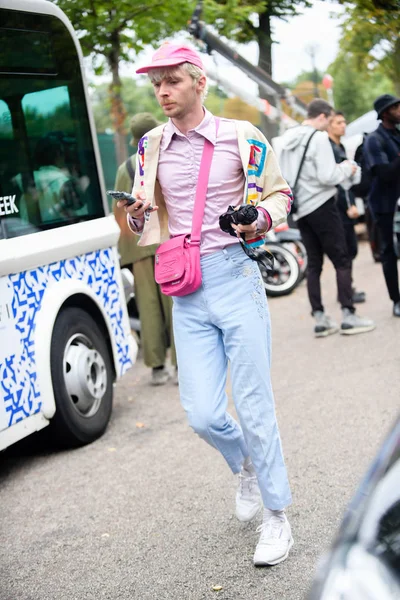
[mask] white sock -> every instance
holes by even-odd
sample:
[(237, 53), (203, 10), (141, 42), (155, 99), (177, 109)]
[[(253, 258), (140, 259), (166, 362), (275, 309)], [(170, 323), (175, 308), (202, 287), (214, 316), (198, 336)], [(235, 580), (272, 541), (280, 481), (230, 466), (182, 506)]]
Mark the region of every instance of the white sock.
[(252, 462), (250, 456), (249, 456), (244, 460), (243, 464), (243, 468), (249, 475), (253, 476), (257, 475), (256, 474), (253, 463)]
[(272, 510), (264, 507), (263, 514), (263, 520), (264, 522), (268, 520), (271, 516), (276, 516), (282, 520), (286, 519), (285, 518), (285, 511), (284, 509), (280, 510)]

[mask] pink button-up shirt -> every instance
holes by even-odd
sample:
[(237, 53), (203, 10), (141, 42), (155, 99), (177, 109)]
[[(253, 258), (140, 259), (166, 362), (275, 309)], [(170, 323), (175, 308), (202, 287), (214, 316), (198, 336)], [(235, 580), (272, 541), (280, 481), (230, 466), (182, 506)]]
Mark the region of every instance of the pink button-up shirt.
[[(193, 212), (197, 184), (205, 137), (216, 146), (210, 171), (202, 229), (200, 252), (205, 255), (238, 242), (237, 238), (223, 232), (219, 227), (219, 216), (226, 211), (229, 205), (238, 205), (243, 202), (245, 179), (238, 146), (236, 130), (234, 121), (220, 118), (217, 140), (215, 118), (209, 111), (205, 110), (205, 116), (201, 123), (185, 135), (178, 130), (171, 120), (165, 125), (161, 141), (157, 174), (168, 213), (168, 223), (170, 236), (191, 233)], [(258, 229), (265, 230), (269, 228), (271, 220), (266, 210), (261, 209), (258, 221)]]

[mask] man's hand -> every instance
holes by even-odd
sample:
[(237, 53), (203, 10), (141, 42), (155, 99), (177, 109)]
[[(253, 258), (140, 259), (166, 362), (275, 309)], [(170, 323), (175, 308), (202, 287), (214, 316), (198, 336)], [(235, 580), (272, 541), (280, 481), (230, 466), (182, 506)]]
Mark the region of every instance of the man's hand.
[[(129, 205), (123, 200), (117, 202), (118, 208), (125, 208), (125, 211), (134, 219), (144, 219), (144, 213), (151, 205), (150, 201), (146, 201), (145, 195), (143, 191), (134, 192), (134, 196), (137, 200), (133, 204)], [(153, 206), (151, 210), (158, 210), (158, 206)]]
[(258, 230), (257, 229), (257, 221), (254, 221), (254, 222), (248, 225), (244, 225), (240, 224), (236, 225), (232, 223), (232, 228), (236, 231), (236, 235), (240, 238), (242, 233), (244, 233), (246, 241), (252, 239), (256, 236)]
[(348, 209), (347, 212), (347, 216), (351, 219), (357, 219), (359, 216), (359, 212), (356, 206), (355, 205), (351, 205)]
[(356, 172), (358, 168), (358, 165), (353, 161), (351, 161), (351, 165), (352, 171), (351, 176), (353, 176)]

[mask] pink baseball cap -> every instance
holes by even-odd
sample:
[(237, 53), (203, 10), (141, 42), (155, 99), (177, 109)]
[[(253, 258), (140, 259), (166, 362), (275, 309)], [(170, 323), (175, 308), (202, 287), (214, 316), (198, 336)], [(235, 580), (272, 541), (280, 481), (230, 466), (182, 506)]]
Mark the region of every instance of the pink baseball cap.
[(176, 66), (185, 62), (188, 62), (204, 70), (203, 64), (198, 53), (188, 46), (174, 44), (166, 42), (154, 53), (151, 64), (140, 68), (136, 70), (136, 73), (147, 73), (150, 69)]

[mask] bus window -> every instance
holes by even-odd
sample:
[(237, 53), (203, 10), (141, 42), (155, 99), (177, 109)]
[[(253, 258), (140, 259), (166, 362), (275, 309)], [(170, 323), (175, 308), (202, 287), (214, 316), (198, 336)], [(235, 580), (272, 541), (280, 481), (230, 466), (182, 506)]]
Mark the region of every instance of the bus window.
[[(76, 64), (76, 50), (66, 29), (54, 20), (49, 32), (30, 33), (26, 36), (16, 27), (0, 27), (0, 39), (7, 39), (6, 54), (0, 57), (0, 138), (2, 148), (0, 152), (0, 238), (13, 237), (104, 216), (104, 210), (82, 83)], [(24, 66), (19, 64), (24, 44), (28, 45), (25, 54), (29, 56), (29, 49), (35, 48), (34, 58)], [(42, 25), (43, 30), (50, 26), (47, 18)]]

